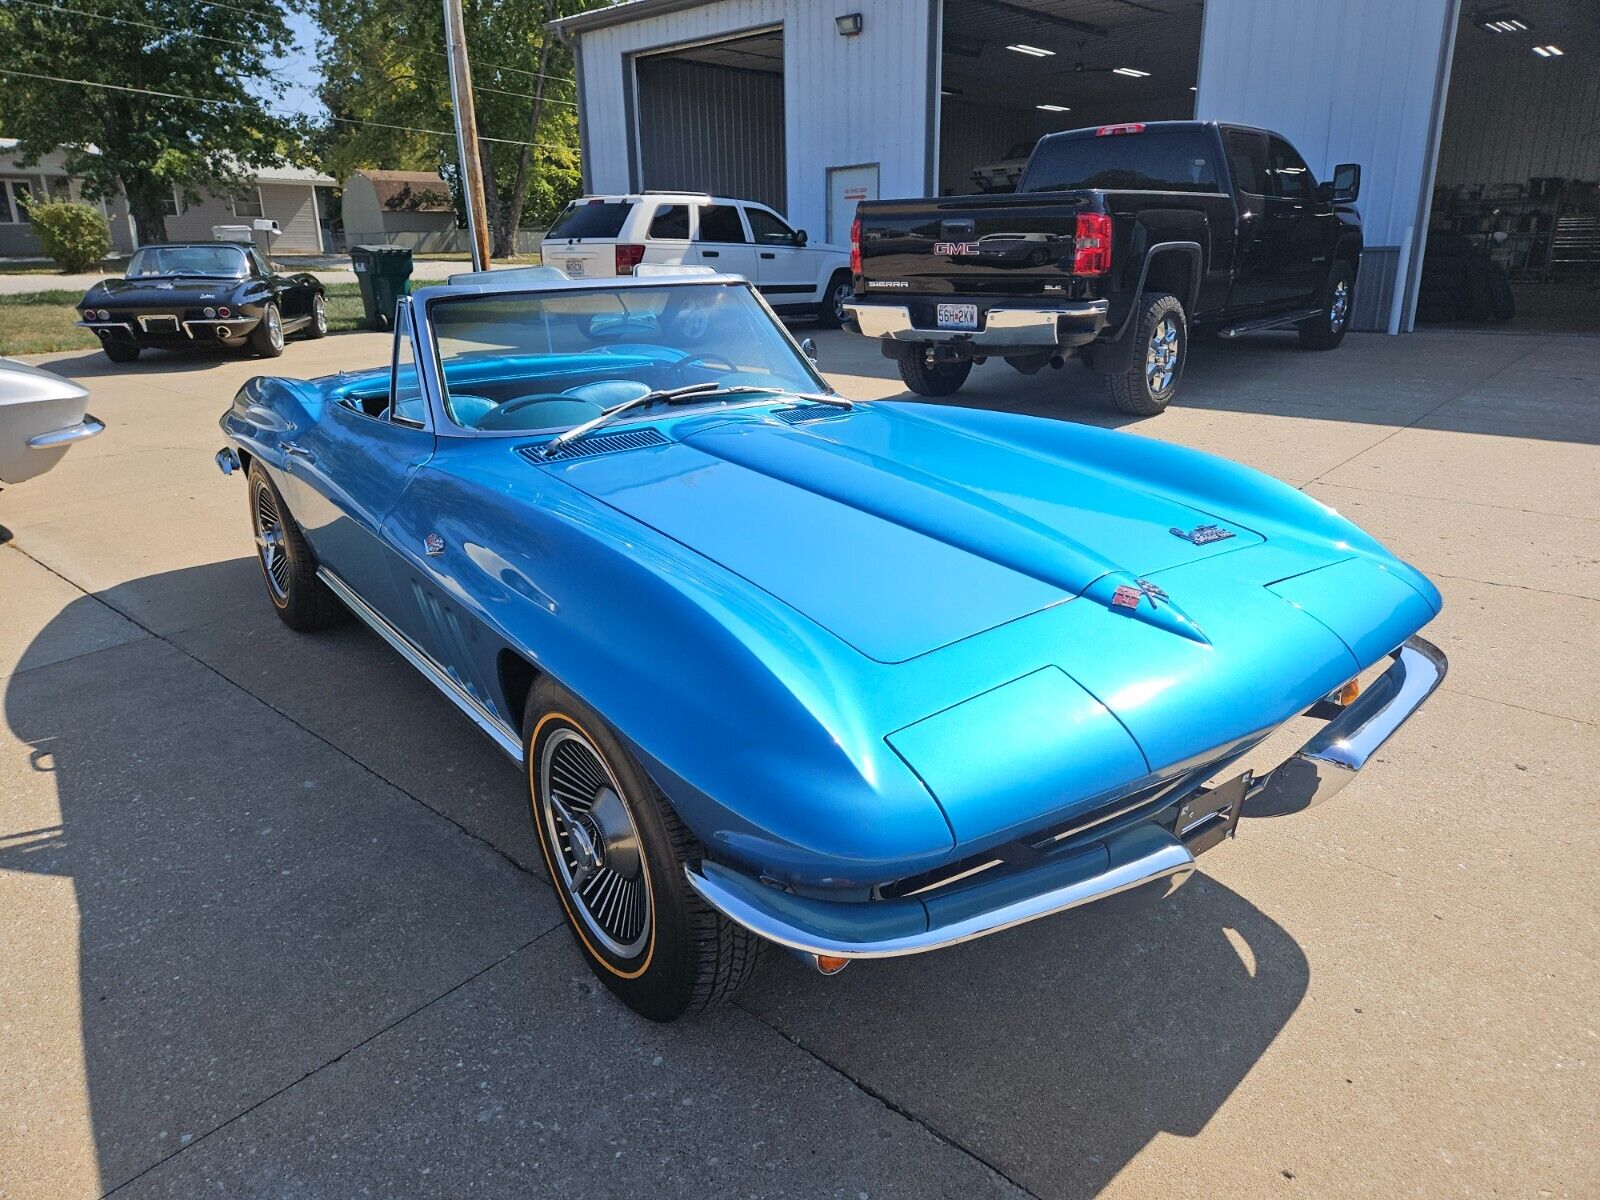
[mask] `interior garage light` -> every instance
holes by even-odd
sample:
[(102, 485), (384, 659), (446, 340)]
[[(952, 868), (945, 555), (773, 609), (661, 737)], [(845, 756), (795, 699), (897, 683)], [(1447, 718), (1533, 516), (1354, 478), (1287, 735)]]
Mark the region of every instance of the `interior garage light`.
[(1480, 28), (1493, 34), (1508, 34), (1528, 31), (1530, 27), (1518, 14), (1506, 9), (1497, 9), (1492, 11), (1480, 12), (1474, 17), (1474, 23)]
[(840, 35), (846, 37), (859, 35), (863, 28), (863, 17), (859, 12), (836, 16), (836, 27)]
[(1142, 78), (1150, 76), (1150, 72), (1130, 67), (1118, 67), (1113, 70), (1113, 73), (1127, 77), (1134, 78)]
[(1559, 57), (1565, 55), (1559, 46), (1551, 45), (1537, 46), (1533, 47), (1533, 53), (1541, 57), (1546, 58)]
[(1062, 113), (1071, 111), (1070, 107), (1053, 104), (1045, 103), (1036, 105), (1036, 109), (1049, 112)]
[(1010, 44), (1006, 48), (1012, 51), (1035, 57), (1044, 57), (1053, 56), (1056, 52), (1024, 44)]

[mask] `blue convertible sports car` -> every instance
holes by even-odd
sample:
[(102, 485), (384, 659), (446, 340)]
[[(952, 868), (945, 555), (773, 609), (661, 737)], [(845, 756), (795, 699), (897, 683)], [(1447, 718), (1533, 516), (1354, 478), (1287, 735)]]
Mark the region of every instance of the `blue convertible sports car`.
[[(253, 379), (224, 416), (223, 470), (243, 467), (267, 596), (291, 628), (317, 630), (354, 611), (526, 769), (535, 833), (579, 947), (600, 979), (641, 1014), (667, 1021), (737, 989), (771, 941), (831, 973), (851, 960), (935, 950), (1191, 870), (1198, 854), (1234, 833), (1241, 810), (1291, 812), (1336, 793), (1441, 682), (1445, 657), (1416, 634), (1441, 608), (1435, 586), (1327, 507), (1261, 474), (1185, 448), (1058, 421), (916, 403), (847, 401), (834, 394), (751, 287), (737, 278), (682, 274), (587, 282), (549, 277), (424, 288), (399, 309), (391, 368), (313, 380)], [(1264, 778), (1226, 771), (1279, 725), (1306, 712), (1327, 722), (1298, 753)]]

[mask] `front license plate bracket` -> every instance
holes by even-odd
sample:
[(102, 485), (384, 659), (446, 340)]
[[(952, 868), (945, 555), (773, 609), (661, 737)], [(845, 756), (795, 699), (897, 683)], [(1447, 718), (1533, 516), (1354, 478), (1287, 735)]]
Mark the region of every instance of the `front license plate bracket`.
[(1187, 848), (1197, 856), (1235, 834), (1243, 803), (1252, 782), (1252, 772), (1247, 772), (1213, 789), (1197, 791), (1189, 796), (1180, 808), (1174, 831)]

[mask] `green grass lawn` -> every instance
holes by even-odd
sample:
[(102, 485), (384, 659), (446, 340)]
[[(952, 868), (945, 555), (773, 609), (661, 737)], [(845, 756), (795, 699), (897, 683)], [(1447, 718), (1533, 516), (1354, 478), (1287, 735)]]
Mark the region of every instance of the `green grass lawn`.
[[(0, 295), (0, 355), (8, 356), (98, 348), (98, 338), (89, 331), (77, 327), (78, 314), (75, 306), (82, 298), (82, 293), (68, 290), (52, 290), (12, 295)], [(363, 312), (358, 283), (329, 285), (326, 292), (330, 332), (336, 333), (353, 331), (363, 327)]]

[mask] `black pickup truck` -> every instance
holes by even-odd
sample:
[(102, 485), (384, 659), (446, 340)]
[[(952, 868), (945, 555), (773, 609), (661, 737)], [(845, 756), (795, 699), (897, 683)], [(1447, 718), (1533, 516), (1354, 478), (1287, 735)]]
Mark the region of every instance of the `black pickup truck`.
[(962, 387), (973, 365), (998, 356), (1028, 375), (1076, 354), (1106, 377), (1112, 401), (1123, 411), (1146, 416), (1163, 410), (1177, 390), (1192, 333), (1229, 335), (1293, 324), (1307, 348), (1333, 349), (1345, 333), (1363, 238), (1355, 203), (1361, 171), (1354, 163), (1335, 167), (1333, 181), (1319, 185), (1289, 141), (1271, 131), (1205, 122), (1175, 121), (1112, 125), (1048, 135), (1034, 147), (1015, 194), (862, 202), (852, 229), (853, 301), (846, 304), (856, 331), (879, 339), (909, 388), (922, 395), (949, 395)]

